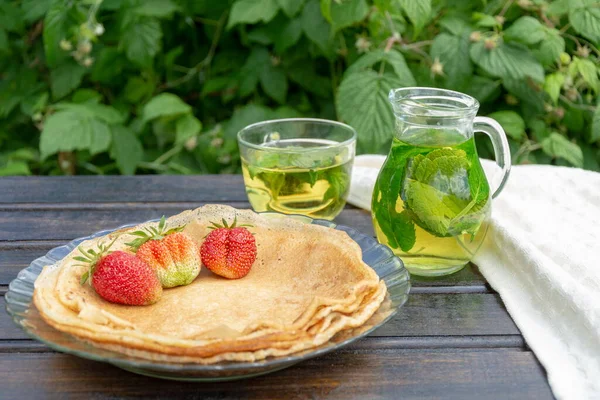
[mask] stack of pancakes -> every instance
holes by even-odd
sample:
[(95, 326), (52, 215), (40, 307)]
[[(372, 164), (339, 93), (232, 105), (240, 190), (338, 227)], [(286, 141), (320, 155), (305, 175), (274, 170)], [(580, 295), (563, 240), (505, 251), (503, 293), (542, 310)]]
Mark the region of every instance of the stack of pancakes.
[[(386, 286), (369, 266), (362, 262), (360, 247), (344, 232), (300, 222), (288, 217), (268, 218), (247, 210), (239, 210), (226, 206), (209, 205), (192, 211), (187, 211), (166, 220), (168, 228), (186, 225), (185, 231), (200, 245), (209, 231), (208, 226), (223, 219), (230, 223), (237, 217), (238, 224), (250, 224), (257, 243), (257, 259), (248, 275), (238, 280), (230, 280), (217, 276), (204, 267), (196, 280), (189, 285), (164, 290), (162, 298), (151, 306), (125, 306), (104, 301), (89, 284), (80, 285), (80, 279), (86, 268), (73, 258), (80, 254), (76, 250), (56, 265), (46, 267), (35, 283), (34, 302), (42, 318), (54, 328), (91, 343), (95, 346), (150, 360), (209, 364), (224, 361), (247, 362), (309, 350), (328, 342), (335, 334), (361, 326), (378, 310), (386, 295)], [(111, 241), (118, 236), (111, 250), (127, 250), (126, 243), (133, 239), (129, 233), (156, 224), (147, 223), (82, 243), (81, 247), (86, 250)]]

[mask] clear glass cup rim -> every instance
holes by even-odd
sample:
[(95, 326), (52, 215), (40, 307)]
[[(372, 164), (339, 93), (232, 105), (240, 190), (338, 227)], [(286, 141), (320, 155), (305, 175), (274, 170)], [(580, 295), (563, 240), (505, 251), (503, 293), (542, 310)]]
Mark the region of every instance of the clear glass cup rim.
[[(315, 151), (327, 149), (334, 149), (340, 147), (345, 147), (355, 142), (357, 138), (357, 131), (351, 126), (338, 121), (316, 118), (286, 118), (284, 119), (274, 119), (259, 122), (248, 125), (238, 132), (237, 137), (239, 143), (251, 148), (258, 150), (281, 151), (285, 151), (285, 149), (264, 146), (260, 144), (251, 143), (243, 138), (244, 133), (263, 126), (279, 123), (311, 123), (336, 126), (350, 132), (352, 137), (341, 142), (321, 146), (313, 148), (307, 148), (308, 151)], [(293, 150), (297, 152), (298, 148)]]
[[(476, 114), (480, 106), (478, 100), (467, 94), (460, 92), (447, 89), (428, 87), (405, 87), (390, 90), (388, 98), (393, 107), (395, 112), (399, 112), (413, 116), (433, 117), (430, 113), (431, 109), (435, 111), (435, 116), (444, 118), (453, 117), (464, 117)], [(450, 108), (418, 101), (412, 102), (406, 101), (411, 99), (443, 99), (451, 102), (454, 107)]]

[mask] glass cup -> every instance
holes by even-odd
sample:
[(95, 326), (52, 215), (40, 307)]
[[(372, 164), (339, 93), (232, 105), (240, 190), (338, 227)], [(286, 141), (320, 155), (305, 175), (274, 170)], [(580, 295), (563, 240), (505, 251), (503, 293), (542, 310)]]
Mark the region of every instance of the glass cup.
[(314, 218), (331, 220), (339, 214), (345, 205), (350, 186), (351, 172), (355, 154), (356, 132), (352, 127), (335, 121), (305, 118), (295, 118), (266, 121), (250, 125), (240, 131), (238, 137), (244, 181), (249, 201), (253, 209), (258, 212), (271, 211), (289, 214), (300, 214)]

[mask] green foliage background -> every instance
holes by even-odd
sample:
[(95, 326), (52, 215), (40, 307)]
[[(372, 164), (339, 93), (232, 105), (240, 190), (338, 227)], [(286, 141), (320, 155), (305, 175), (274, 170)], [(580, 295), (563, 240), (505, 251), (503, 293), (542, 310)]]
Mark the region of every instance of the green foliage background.
[[(305, 116), (344, 120), (358, 129), (360, 152), (386, 152), (393, 133), (393, 117), (386, 98), (390, 88), (419, 85), (450, 88), (471, 94), (481, 102), (480, 114), (496, 118), (508, 133), (515, 163), (550, 163), (599, 170), (600, 111), (598, 107), (600, 42), (600, 2), (592, 0), (299, 0), (0, 0), (0, 175), (37, 174), (228, 173), (240, 171), (235, 133), (247, 124), (266, 119)], [(491, 144), (482, 139), (478, 147), (483, 156), (491, 157)]]

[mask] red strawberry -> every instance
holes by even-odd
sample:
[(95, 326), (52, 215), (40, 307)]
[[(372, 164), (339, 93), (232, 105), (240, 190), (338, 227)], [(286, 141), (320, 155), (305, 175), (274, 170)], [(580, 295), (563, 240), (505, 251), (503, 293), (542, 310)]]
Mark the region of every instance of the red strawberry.
[(214, 229), (206, 238), (201, 247), (201, 256), (203, 264), (209, 269), (216, 274), (229, 279), (236, 279), (241, 278), (248, 274), (256, 258), (257, 250), (254, 236), (244, 227), (236, 227), (236, 221), (229, 227), (224, 219), (222, 225), (218, 225), (213, 223)]
[(91, 275), (91, 283), (97, 294), (106, 300), (115, 303), (129, 305), (148, 305), (156, 303), (162, 295), (162, 287), (155, 271), (147, 264), (132, 254), (121, 251), (116, 251), (106, 255), (110, 246), (99, 245), (99, 251), (90, 250), (86, 252), (80, 249), (82, 255), (74, 258), (85, 263), (91, 269), (81, 277), (81, 284), (85, 283)]
[(201, 262), (197, 246), (191, 237), (183, 233), (179, 232), (183, 227), (173, 229), (165, 232), (165, 221), (163, 216), (157, 228), (150, 228), (145, 231), (132, 232), (139, 238), (128, 244), (133, 251), (137, 251), (136, 255), (156, 271), (163, 288), (169, 288), (189, 284), (198, 276), (201, 266)]
[(97, 264), (94, 272), (92, 276), (92, 284), (97, 293), (102, 297), (110, 302), (129, 305), (148, 305), (156, 303), (160, 298), (162, 294), (162, 287), (156, 273), (149, 265), (132, 254), (121, 251), (115, 251), (101, 259)]

